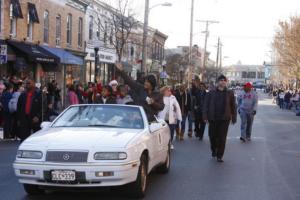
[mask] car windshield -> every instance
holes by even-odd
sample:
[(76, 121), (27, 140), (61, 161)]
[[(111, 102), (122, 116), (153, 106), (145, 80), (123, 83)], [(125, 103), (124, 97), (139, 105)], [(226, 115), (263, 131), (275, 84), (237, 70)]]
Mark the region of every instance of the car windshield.
[(115, 128), (144, 129), (144, 124), (142, 115), (138, 107), (123, 106), (95, 105), (85, 105), (83, 106), (77, 106), (71, 107), (65, 112), (53, 123), (52, 127), (94, 127)]

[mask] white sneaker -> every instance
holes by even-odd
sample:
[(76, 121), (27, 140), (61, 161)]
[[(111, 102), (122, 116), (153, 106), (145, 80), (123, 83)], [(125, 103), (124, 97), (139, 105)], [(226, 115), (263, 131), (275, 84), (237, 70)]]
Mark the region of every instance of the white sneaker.
[(172, 149), (170, 150), (174, 150), (174, 145), (172, 143), (170, 148)]

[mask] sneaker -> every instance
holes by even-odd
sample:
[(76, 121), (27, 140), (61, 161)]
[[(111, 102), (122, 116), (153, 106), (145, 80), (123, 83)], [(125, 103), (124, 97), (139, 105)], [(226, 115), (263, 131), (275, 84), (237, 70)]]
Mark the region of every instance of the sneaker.
[(222, 158), (217, 158), (217, 162), (223, 163), (224, 162)]
[(174, 150), (174, 145), (172, 143), (170, 148), (172, 149), (170, 150)]
[(247, 141), (242, 137), (240, 137), (240, 140), (244, 143)]
[(248, 140), (246, 141), (251, 141), (251, 138), (249, 137), (245, 138)]

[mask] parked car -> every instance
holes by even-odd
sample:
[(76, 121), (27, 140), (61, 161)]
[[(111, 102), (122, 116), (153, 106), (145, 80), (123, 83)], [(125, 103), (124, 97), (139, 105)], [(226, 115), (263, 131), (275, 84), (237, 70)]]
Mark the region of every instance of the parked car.
[(135, 197), (143, 197), (146, 191), (148, 175), (154, 168), (163, 173), (168, 173), (170, 166), (170, 131), (165, 121), (159, 120), (150, 124), (142, 107), (137, 106), (117, 105), (101, 105), (75, 105), (68, 108), (52, 122), (43, 122), (41, 126), (41, 130), (31, 136), (22, 143), (18, 149), (16, 159), (13, 165), (15, 173), (19, 180), (23, 185), (26, 192), (31, 195), (40, 194), (44, 192), (47, 187), (92, 187), (115, 186), (124, 186)]

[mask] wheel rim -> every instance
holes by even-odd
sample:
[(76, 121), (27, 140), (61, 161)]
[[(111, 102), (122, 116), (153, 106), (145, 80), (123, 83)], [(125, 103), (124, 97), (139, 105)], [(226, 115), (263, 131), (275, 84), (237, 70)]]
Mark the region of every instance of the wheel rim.
[(146, 168), (144, 163), (143, 162), (141, 169), (141, 181), (142, 191), (144, 192), (146, 190), (147, 176)]

